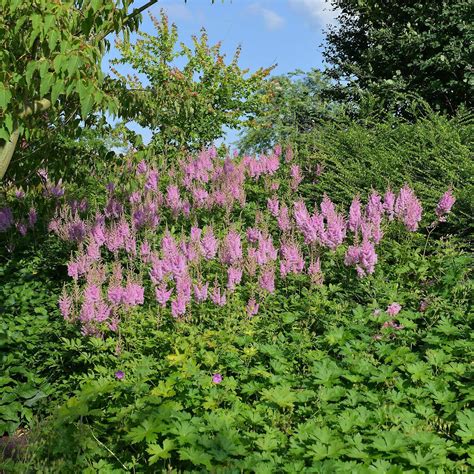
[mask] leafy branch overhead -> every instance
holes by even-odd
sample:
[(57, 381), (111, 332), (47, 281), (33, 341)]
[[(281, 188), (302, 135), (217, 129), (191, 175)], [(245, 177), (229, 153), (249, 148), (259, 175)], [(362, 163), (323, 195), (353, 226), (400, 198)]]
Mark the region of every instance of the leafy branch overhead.
[[(34, 136), (35, 131), (42, 128), (45, 121), (50, 122), (61, 113), (77, 110), (84, 119), (93, 110), (106, 109), (113, 113), (117, 111), (116, 99), (103, 89), (104, 74), (101, 69), (102, 57), (109, 47), (107, 36), (111, 33), (121, 33), (126, 37), (138, 28), (141, 10), (157, 2), (152, 0), (129, 12), (133, 0), (106, 1), (102, 0), (73, 0), (55, 1), (37, 0), (26, 2), (19, 0), (0, 0), (0, 59), (2, 66), (0, 73), (0, 141), (5, 143), (0, 149), (0, 179), (6, 171), (20, 134), (27, 138)], [(27, 113), (28, 107), (35, 109), (34, 104), (39, 102), (44, 105), (37, 110), (45, 111), (52, 108), (47, 114)]]

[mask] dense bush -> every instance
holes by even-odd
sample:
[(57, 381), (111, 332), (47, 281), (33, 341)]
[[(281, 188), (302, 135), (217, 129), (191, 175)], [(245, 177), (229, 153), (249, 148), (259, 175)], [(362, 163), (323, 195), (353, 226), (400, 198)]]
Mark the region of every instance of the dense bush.
[[(366, 195), (373, 189), (381, 189), (389, 185), (395, 188), (408, 181), (422, 201), (433, 209), (440, 192), (448, 186), (454, 186), (458, 199), (456, 216), (450, 223), (451, 231), (472, 239), (473, 230), (474, 200), (473, 127), (472, 116), (461, 116), (452, 120), (433, 113), (412, 123), (397, 119), (366, 123), (351, 122), (344, 124), (327, 123), (318, 127), (310, 134), (301, 137), (299, 157), (309, 172), (313, 171), (314, 185), (308, 185), (308, 195), (320, 189), (330, 192), (332, 198), (339, 203), (349, 203), (355, 193)], [(320, 177), (315, 174), (317, 163), (324, 165), (324, 172)]]

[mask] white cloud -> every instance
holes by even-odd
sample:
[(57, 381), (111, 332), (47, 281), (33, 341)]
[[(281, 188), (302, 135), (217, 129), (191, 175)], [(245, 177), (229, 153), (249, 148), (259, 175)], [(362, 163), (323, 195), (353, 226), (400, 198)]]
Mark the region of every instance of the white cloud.
[(338, 11), (333, 11), (332, 7), (330, 2), (325, 0), (289, 0), (289, 4), (296, 9), (310, 16), (311, 19), (319, 25), (325, 26), (329, 24), (335, 24)]
[(265, 27), (269, 30), (275, 30), (279, 29), (284, 26), (285, 20), (274, 11), (264, 7), (259, 4), (253, 4), (250, 8), (251, 11), (256, 14), (261, 15), (264, 21)]

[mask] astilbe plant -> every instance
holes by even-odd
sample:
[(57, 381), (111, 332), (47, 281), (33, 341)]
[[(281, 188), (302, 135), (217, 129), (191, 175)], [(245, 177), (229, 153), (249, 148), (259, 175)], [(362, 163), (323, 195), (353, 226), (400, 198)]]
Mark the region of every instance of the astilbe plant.
[[(73, 284), (62, 295), (58, 306), (67, 321), (78, 322), (86, 335), (101, 335), (108, 331), (117, 331), (121, 321), (142, 305), (155, 307), (157, 313), (180, 319), (192, 314), (198, 305), (226, 306), (235, 296), (247, 302), (241, 314), (256, 315), (269, 294), (274, 293), (286, 278), (297, 275), (311, 285), (323, 285), (325, 258), (338, 258), (342, 246), (345, 266), (354, 268), (360, 278), (374, 273), (379, 257), (377, 250), (388, 227), (399, 221), (411, 233), (418, 229), (422, 215), (422, 205), (407, 184), (396, 195), (390, 188), (382, 195), (373, 190), (365, 204), (355, 195), (347, 214), (337, 207), (326, 194), (313, 202), (311, 212), (296, 190), (304, 178), (294, 161), (291, 150), (287, 150), (283, 160), (279, 146), (271, 153), (255, 157), (249, 156), (220, 159), (214, 147), (182, 160), (176, 168), (165, 173), (142, 160), (134, 169), (127, 187), (112, 183), (106, 186), (107, 201), (102, 209), (90, 209), (88, 219), (78, 204), (66, 203), (59, 207), (49, 226), (51, 231), (77, 248), (67, 266)], [(264, 200), (253, 199), (255, 221), (251, 223), (240, 216), (253, 186), (263, 184)], [(440, 221), (449, 213), (455, 198), (449, 190), (441, 199), (436, 212)], [(1, 230), (11, 225), (11, 212), (6, 208), (0, 211)]]

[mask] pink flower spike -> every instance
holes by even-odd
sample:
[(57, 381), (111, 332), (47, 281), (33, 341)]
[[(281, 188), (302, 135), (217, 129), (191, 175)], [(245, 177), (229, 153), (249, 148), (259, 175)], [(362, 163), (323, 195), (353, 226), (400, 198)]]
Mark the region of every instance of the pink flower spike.
[(452, 194), (452, 190), (448, 189), (443, 195), (439, 201), (436, 208), (436, 214), (440, 222), (446, 222), (446, 216), (451, 210), (456, 200), (455, 196)]

